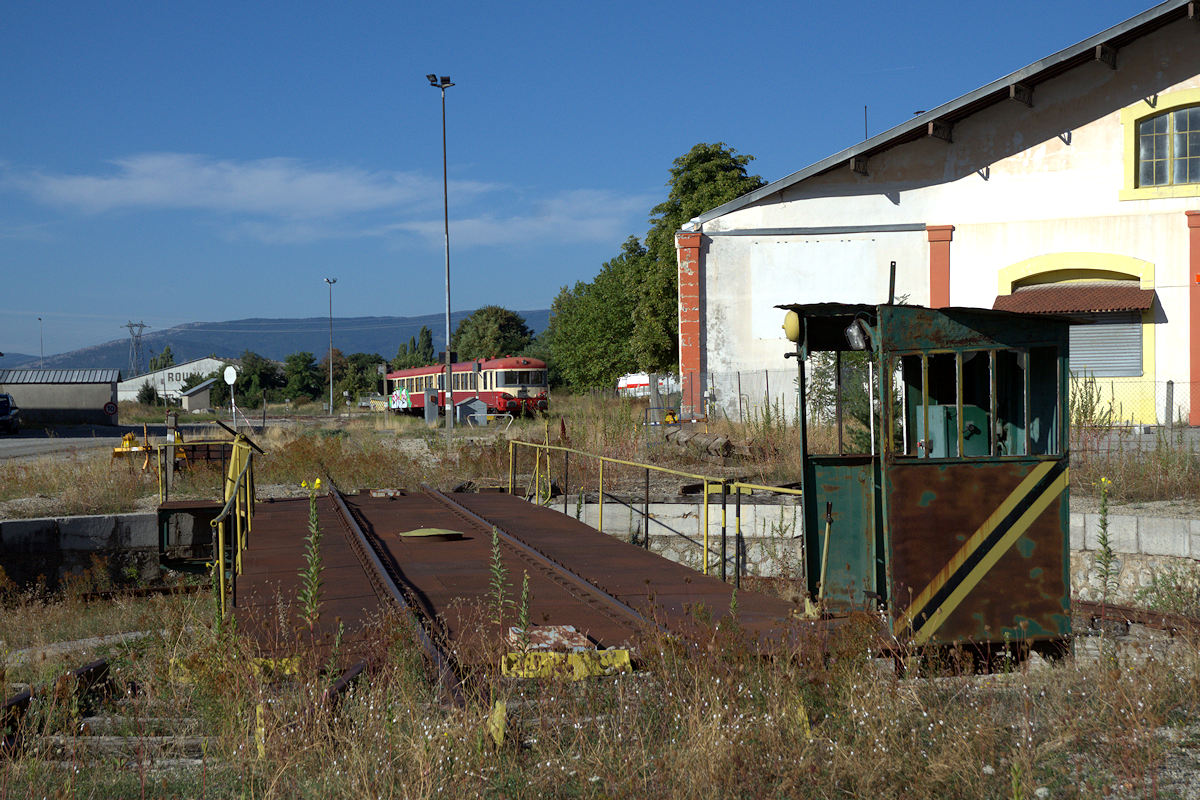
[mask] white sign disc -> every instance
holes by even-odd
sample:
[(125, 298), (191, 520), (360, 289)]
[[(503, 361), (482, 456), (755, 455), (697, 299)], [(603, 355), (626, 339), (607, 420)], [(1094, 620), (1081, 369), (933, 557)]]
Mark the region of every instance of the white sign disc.
[(224, 371), (223, 376), (226, 383), (231, 386), (234, 385), (237, 378), (237, 370), (232, 366), (227, 366)]

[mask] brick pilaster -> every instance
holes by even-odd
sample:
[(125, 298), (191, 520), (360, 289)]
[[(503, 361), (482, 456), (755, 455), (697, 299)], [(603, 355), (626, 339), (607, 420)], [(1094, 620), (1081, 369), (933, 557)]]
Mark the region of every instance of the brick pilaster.
[(950, 305), (950, 248), (953, 237), (954, 225), (932, 226), (926, 225), (929, 248), (929, 308), (944, 308)]
[(700, 251), (702, 236), (699, 232), (680, 232), (676, 233), (678, 268), (679, 334), (679, 362), (682, 391), (681, 414), (685, 419), (704, 413), (703, 393), (704, 381), (702, 370), (701, 289)]
[(1186, 211), (1189, 234), (1188, 296), (1189, 300), (1189, 379), (1190, 383), (1189, 400), (1189, 425), (1200, 426), (1200, 211)]

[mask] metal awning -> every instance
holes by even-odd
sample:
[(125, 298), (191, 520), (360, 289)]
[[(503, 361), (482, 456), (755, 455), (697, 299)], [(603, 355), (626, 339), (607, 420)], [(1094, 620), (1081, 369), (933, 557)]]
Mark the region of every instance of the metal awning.
[(1135, 282), (1109, 282), (1111, 283), (1041, 285), (1019, 288), (1011, 294), (997, 296), (992, 309), (1022, 313), (1081, 313), (1149, 310), (1153, 305), (1156, 292), (1152, 289), (1143, 289)]

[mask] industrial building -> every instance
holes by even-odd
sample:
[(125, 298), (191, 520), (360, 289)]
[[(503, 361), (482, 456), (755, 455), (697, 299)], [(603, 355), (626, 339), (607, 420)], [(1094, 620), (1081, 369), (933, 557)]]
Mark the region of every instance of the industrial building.
[(121, 382), (117, 387), (118, 401), (136, 401), (139, 390), (145, 383), (149, 383), (156, 391), (159, 397), (174, 401), (180, 400), (183, 391), (183, 385), (190, 376), (194, 374), (205, 376), (218, 371), (228, 364), (237, 364), (236, 359), (220, 359), (213, 357), (203, 357), (142, 374)]
[(9, 393), (20, 410), (22, 424), (85, 424), (118, 425), (117, 386), (121, 376), (118, 369), (0, 369), (0, 393)]
[[(781, 303), (887, 303), (893, 261), (897, 301), (936, 307), (960, 306), (1074, 315), (1091, 324), (1071, 328), (1071, 373), (1092, 378), (1121, 419), (1150, 424), (1179, 416), (1200, 425), (1200, 3), (1170, 0), (1122, 23), (691, 220), (678, 234), (680, 363), (686, 414), (705, 407), (730, 414), (744, 403), (792, 402), (795, 364), (784, 361)], [(771, 389), (747, 390), (743, 377), (791, 366), (791, 379), (766, 375)]]

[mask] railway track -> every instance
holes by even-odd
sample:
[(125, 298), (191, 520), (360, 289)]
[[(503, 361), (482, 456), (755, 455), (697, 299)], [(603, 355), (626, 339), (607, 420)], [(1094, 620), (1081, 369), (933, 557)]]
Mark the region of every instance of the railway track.
[[(666, 627), (493, 521), (429, 486), (405, 498), (402, 510), (375, 503), (366, 510), (356, 497), (345, 495), (334, 486), (330, 496), (350, 542), (378, 595), (414, 620), (419, 644), (436, 675), (443, 700), (461, 706), (465, 701), (464, 678), (491, 664), (505, 640), (506, 629), (524, 615), (537, 625), (572, 625), (598, 648), (632, 645), (647, 631), (666, 632)], [(401, 527), (418, 523), (396, 519), (415, 515), (421, 527), (455, 531), (462, 538), (447, 542), (444, 537), (406, 537)], [(482, 587), (494, 593), (497, 576), (488, 574), (497, 558), (509, 577), (506, 601), (479, 594)], [(437, 575), (426, 574), (410, 565), (428, 560), (432, 552), (443, 548), (454, 566), (443, 563)], [(527, 587), (527, 608), (517, 608), (518, 586)], [(500, 624), (481, 616), (494, 611), (498, 602), (503, 613)]]

